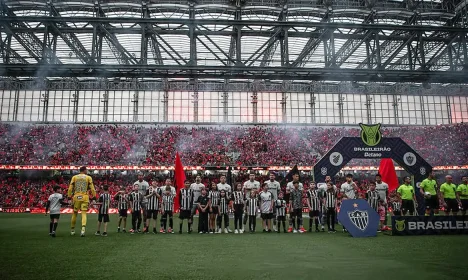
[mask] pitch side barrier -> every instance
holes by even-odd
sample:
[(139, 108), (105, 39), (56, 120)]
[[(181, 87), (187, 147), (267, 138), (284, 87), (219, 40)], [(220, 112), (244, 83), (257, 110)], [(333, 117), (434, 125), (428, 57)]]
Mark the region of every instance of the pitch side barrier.
[(394, 216), (392, 219), (392, 235), (400, 236), (421, 235), (462, 234), (468, 234), (468, 217), (464, 216)]

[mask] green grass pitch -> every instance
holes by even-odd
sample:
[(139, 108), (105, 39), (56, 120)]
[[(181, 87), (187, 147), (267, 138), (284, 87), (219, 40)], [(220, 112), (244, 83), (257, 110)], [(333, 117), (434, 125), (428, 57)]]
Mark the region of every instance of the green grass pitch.
[[(188, 279), (338, 279), (342, 280), (373, 279), (409, 280), (422, 279), (468, 279), (468, 236), (427, 236), (397, 237), (381, 234), (376, 238), (355, 239), (341, 232), (335, 234), (321, 233), (292, 234), (262, 233), (237, 235), (231, 234), (200, 235), (196, 234), (132, 234), (116, 233), (117, 216), (112, 214), (108, 237), (94, 237), (97, 215), (88, 214), (87, 237), (81, 238), (78, 231), (76, 236), (69, 236), (70, 215), (62, 215), (56, 239), (48, 236), (49, 218), (38, 214), (10, 214), (0, 213), (0, 279)], [(178, 218), (174, 222), (178, 229)], [(262, 229), (257, 223), (257, 231)]]

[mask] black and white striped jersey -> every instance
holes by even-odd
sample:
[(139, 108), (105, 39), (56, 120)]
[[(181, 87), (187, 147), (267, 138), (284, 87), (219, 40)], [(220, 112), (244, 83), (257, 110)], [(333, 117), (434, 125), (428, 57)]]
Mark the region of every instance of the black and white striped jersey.
[(102, 203), (99, 206), (99, 214), (109, 214), (109, 210), (111, 201), (111, 197), (109, 193), (104, 193), (100, 195), (98, 202)]
[(219, 204), (220, 192), (216, 190), (212, 190), (210, 191), (208, 196), (211, 201), (211, 205), (213, 206), (217, 206)]
[(162, 196), (163, 210), (163, 211), (167, 212), (174, 211), (174, 200), (175, 196), (171, 194), (169, 195), (166, 194)]
[(337, 194), (335, 190), (331, 189), (332, 190), (327, 190), (325, 193), (325, 206), (328, 208), (335, 208), (336, 206), (337, 198)]
[(247, 215), (252, 216), (256, 216), (258, 211), (258, 199), (256, 198), (248, 198), (246, 202), (247, 211)]
[(143, 200), (143, 195), (141, 195), (138, 191), (136, 192), (132, 192), (129, 197), (130, 202), (131, 200), (132, 211), (140, 211), (141, 209), (141, 204)]
[(194, 195), (194, 191), (191, 189), (186, 189), (184, 188), (180, 190), (179, 195), (179, 200), (180, 210), (191, 210), (193, 203)]
[(310, 204), (311, 209), (312, 211), (316, 211), (320, 210), (320, 205), (319, 192), (315, 189), (313, 190), (308, 190), (307, 193), (307, 198)]
[(232, 197), (233, 203), (237, 205), (244, 204), (244, 193), (241, 191), (236, 191), (232, 193)]
[(120, 193), (115, 196), (115, 200), (117, 201), (117, 206), (118, 210), (127, 210), (128, 208), (127, 202), (128, 198), (128, 195), (126, 194), (120, 194)]
[(274, 205), (276, 208), (277, 209), (276, 214), (277, 217), (282, 217), (286, 216), (286, 200), (282, 199), (279, 199), (275, 200), (275, 205)]
[(150, 187), (146, 192), (146, 196), (151, 195), (153, 195), (151, 197), (147, 199), (147, 210), (155, 211), (160, 209), (160, 198), (152, 194), (156, 194), (161, 195), (161, 190), (160, 188), (156, 188)]
[(376, 212), (378, 209), (379, 201), (380, 199), (379, 192), (375, 190), (374, 191), (368, 190), (366, 194), (366, 197), (369, 204)]
[(227, 214), (228, 212), (229, 202), (230, 202), (229, 198), (225, 196), (226, 197), (220, 197), (218, 207), (219, 205), (219, 214)]
[(394, 201), (393, 200), (392, 205), (393, 212), (397, 211), (401, 211), (401, 206), (402, 206), (400, 201)]

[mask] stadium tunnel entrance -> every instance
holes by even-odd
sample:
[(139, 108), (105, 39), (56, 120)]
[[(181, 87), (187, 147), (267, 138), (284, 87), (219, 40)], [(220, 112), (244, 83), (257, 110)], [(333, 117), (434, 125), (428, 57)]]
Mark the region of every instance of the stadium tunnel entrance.
[(428, 175), (432, 171), (433, 167), (413, 149), (405, 142), (400, 138), (382, 138), (377, 141), (375, 145), (368, 145), (363, 137), (344, 137), (339, 140), (332, 149), (317, 162), (313, 169), (314, 180), (317, 182), (324, 182), (326, 176), (335, 176), (351, 159), (378, 159), (389, 158), (393, 160), (403, 168), (407, 172), (412, 175), (415, 183), (415, 191), (418, 202), (418, 211), (420, 214), (424, 212), (424, 200), (417, 187)]

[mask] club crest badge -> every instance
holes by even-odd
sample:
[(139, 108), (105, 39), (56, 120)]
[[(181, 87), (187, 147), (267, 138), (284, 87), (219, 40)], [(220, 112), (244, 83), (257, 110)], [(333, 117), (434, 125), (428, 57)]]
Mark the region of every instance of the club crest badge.
[(348, 215), (351, 221), (356, 227), (362, 231), (365, 231), (369, 223), (369, 215), (367, 211), (357, 210), (352, 211), (348, 212)]
[(370, 125), (366, 125), (361, 123), (358, 125), (361, 127), (361, 131), (360, 136), (362, 141), (368, 146), (375, 146), (379, 144), (382, 138), (382, 135), (380, 130), (381, 126), (381, 124)]
[(408, 152), (404, 154), (403, 159), (404, 163), (409, 166), (411, 166), (415, 165), (417, 159), (415, 154), (411, 152)]
[(321, 173), (322, 175), (326, 175), (328, 170), (327, 169), (326, 167), (322, 167), (321, 169)]
[(341, 153), (337, 152), (333, 152), (330, 156), (329, 159), (331, 164), (335, 166), (340, 166), (343, 162), (344, 159)]

